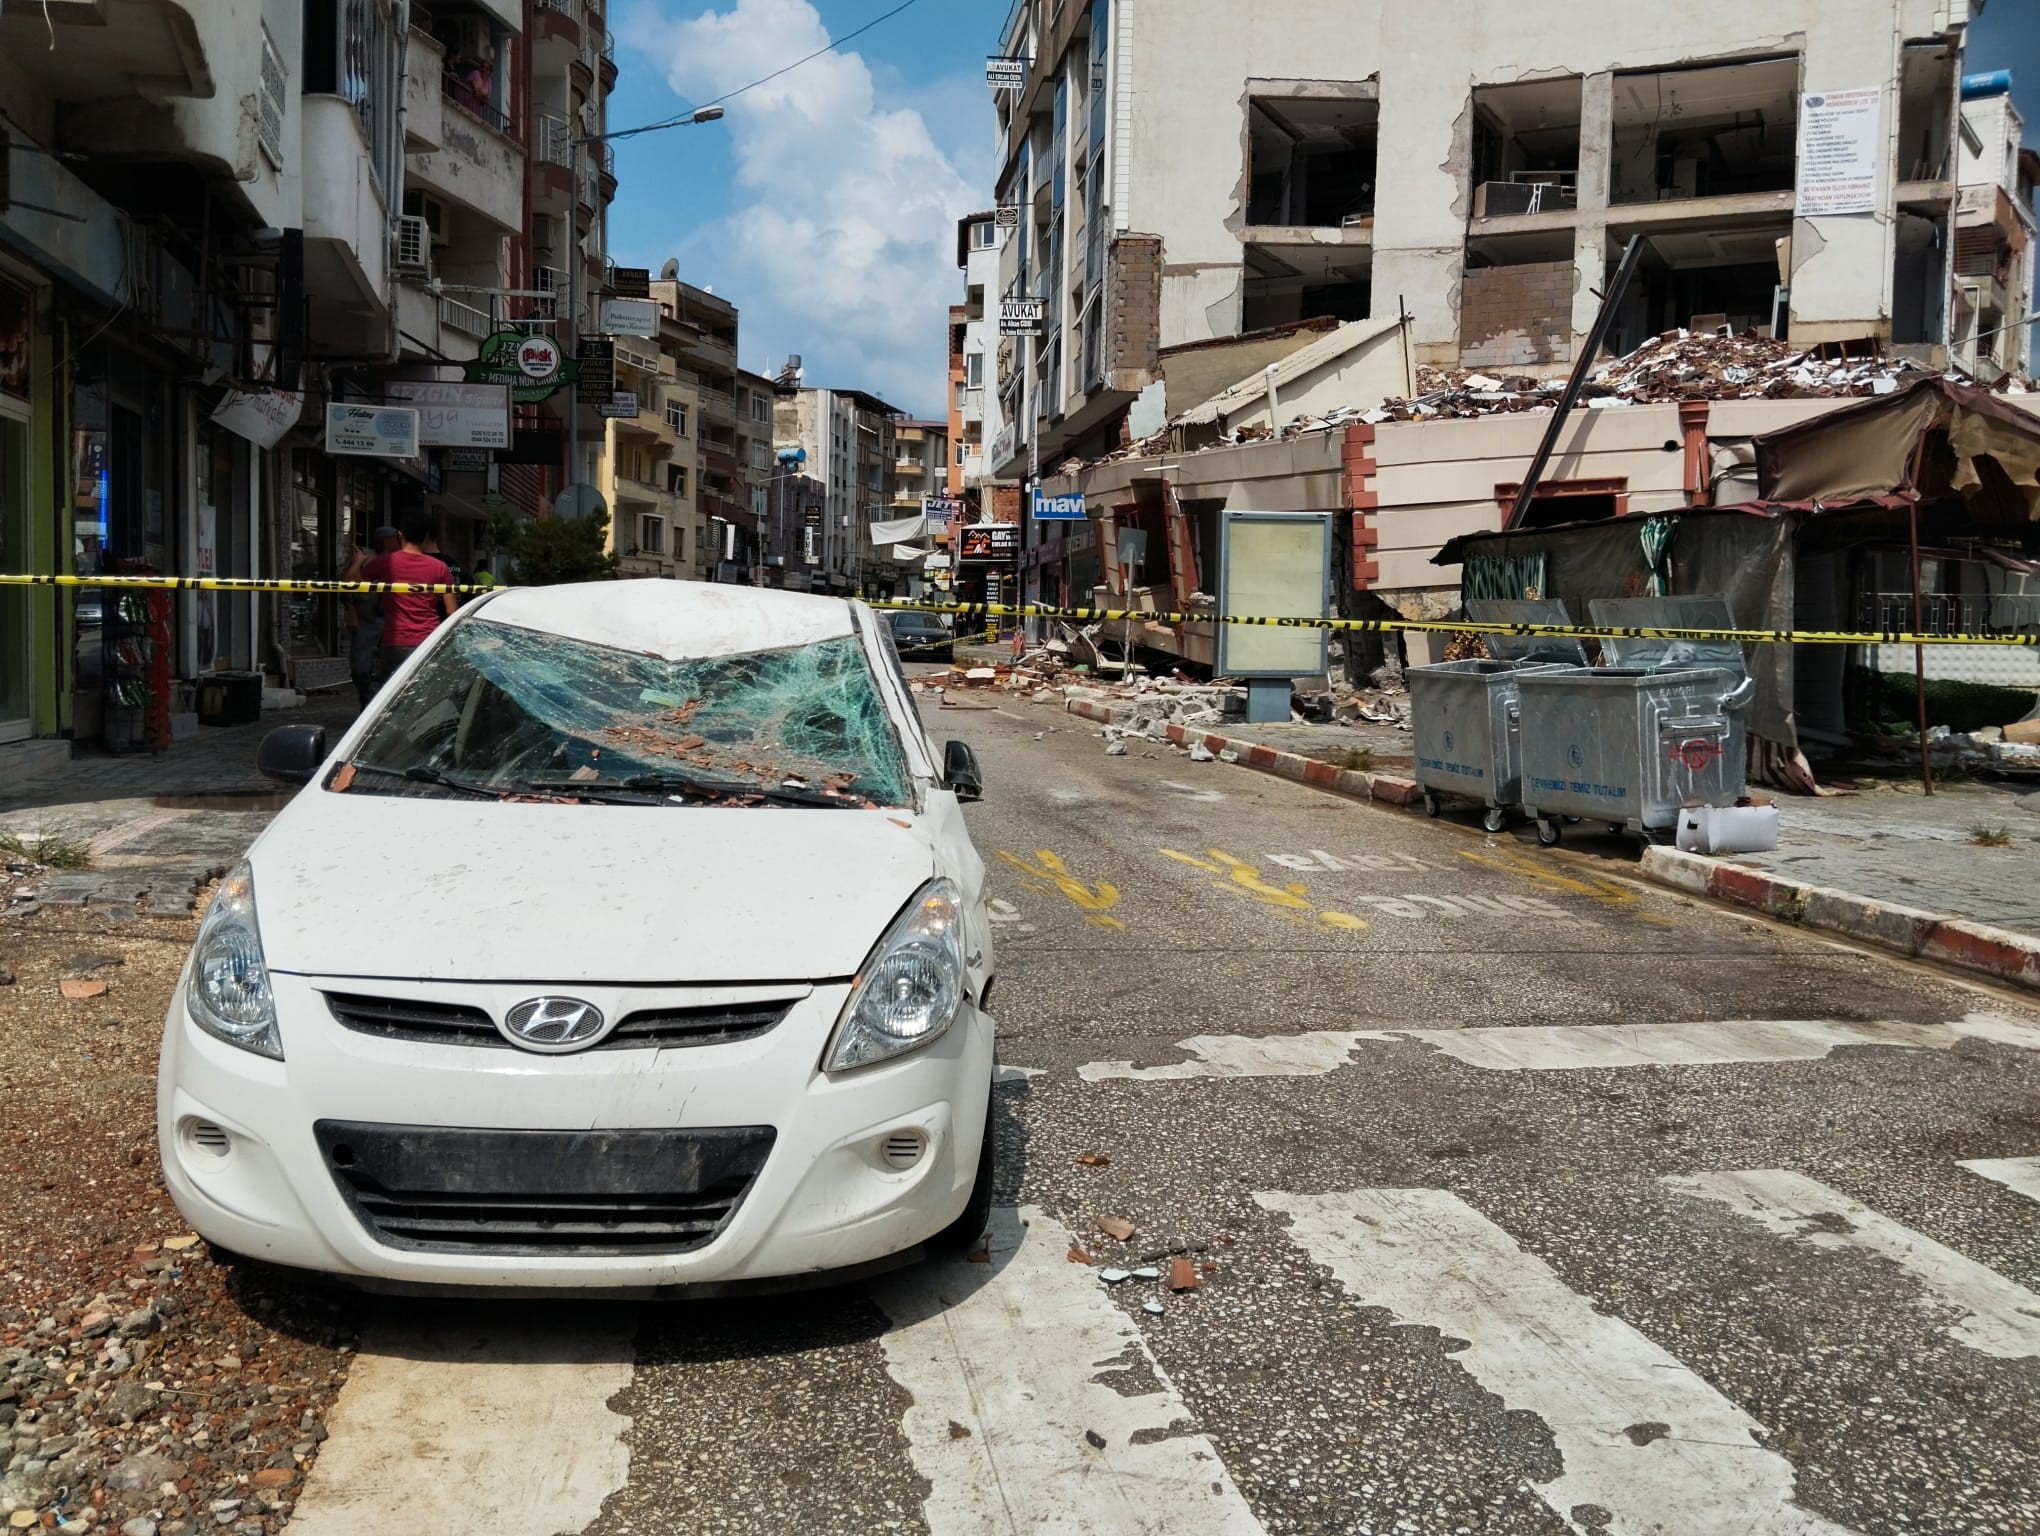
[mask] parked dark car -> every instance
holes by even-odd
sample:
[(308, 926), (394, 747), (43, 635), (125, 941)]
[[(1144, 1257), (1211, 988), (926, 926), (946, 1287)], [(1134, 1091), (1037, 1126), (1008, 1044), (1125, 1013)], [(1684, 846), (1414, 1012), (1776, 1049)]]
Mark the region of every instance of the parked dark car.
[(952, 655), (952, 635), (944, 617), (938, 614), (901, 610), (889, 615), (894, 640), (903, 662), (949, 660)]

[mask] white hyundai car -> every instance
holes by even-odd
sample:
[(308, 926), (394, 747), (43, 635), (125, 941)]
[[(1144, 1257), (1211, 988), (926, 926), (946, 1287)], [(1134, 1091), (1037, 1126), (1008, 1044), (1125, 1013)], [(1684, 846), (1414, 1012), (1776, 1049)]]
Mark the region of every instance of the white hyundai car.
[(722, 585), (647, 580), (504, 591), (465, 606), (415, 654), (330, 752), (319, 727), (284, 726), (261, 745), (263, 771), (303, 787), (216, 890), (167, 1016), (158, 1087), (159, 1143), (169, 1192), (196, 1232), (231, 1253), (384, 1286), (708, 1288), (880, 1266), (930, 1244), (969, 1246), (983, 1232), (991, 1198), (992, 956), (982, 873), (958, 804), (979, 795), (978, 767), (963, 743), (934, 754), (883, 621), (859, 602)]

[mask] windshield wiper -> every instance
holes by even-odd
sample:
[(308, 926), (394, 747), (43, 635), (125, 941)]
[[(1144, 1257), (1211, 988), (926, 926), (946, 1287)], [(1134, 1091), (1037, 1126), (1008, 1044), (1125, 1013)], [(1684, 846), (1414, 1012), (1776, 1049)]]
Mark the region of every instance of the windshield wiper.
[(802, 786), (789, 784), (771, 785), (745, 781), (727, 781), (672, 774), (637, 774), (622, 781), (626, 788), (636, 789), (708, 799), (761, 799), (775, 803), (827, 808), (860, 808), (861, 801)]
[(416, 783), (430, 784), (479, 798), (500, 799), (506, 791), (450, 777), (431, 767), (419, 765), (401, 769), (357, 762), (353, 764), (355, 775), (373, 774), (391, 778), (400, 778)]

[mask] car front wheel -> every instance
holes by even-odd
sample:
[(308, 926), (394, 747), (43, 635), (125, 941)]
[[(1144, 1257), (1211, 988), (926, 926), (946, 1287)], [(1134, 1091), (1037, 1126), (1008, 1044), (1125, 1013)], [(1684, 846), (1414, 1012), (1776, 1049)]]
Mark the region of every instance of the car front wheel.
[(979, 1151), (976, 1173), (968, 1201), (957, 1219), (930, 1239), (930, 1248), (939, 1251), (958, 1252), (973, 1249), (987, 1232), (993, 1197), (996, 1139), (994, 1126), (995, 1088), (988, 1095), (984, 1131)]

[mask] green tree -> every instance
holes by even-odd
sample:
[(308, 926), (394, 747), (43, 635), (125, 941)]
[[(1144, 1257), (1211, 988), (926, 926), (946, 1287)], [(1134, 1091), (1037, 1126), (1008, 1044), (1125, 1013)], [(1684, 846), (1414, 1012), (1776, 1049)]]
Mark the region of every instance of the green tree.
[(604, 549), (609, 520), (606, 514), (568, 520), (547, 513), (531, 519), (500, 514), (491, 524), (491, 544), (509, 555), (513, 570), (497, 575), (509, 585), (546, 585), (607, 579), (614, 576), (618, 559)]

